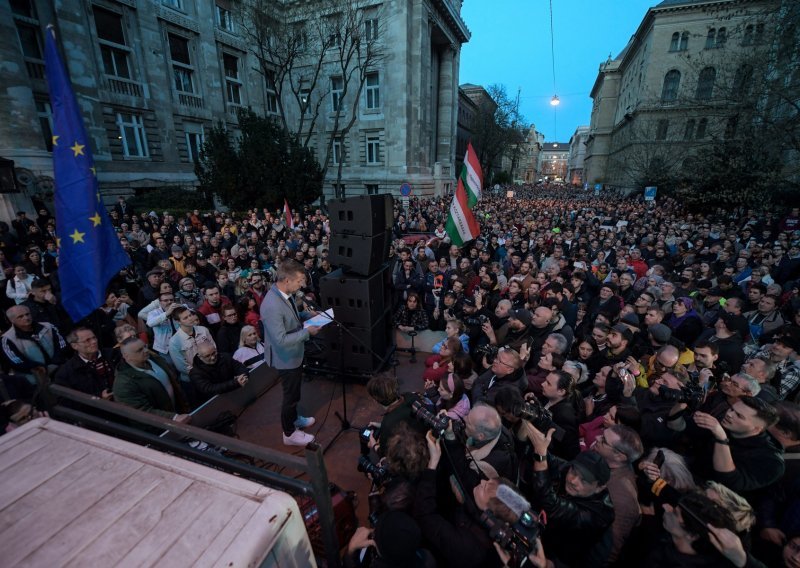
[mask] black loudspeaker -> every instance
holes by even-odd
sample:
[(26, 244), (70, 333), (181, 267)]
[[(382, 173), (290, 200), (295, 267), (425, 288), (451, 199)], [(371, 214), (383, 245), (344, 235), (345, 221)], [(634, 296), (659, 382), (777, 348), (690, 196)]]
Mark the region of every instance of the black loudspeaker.
[(320, 302), (323, 309), (333, 308), (336, 320), (348, 326), (371, 327), (381, 317), (386, 307), (391, 305), (386, 295), (385, 274), (388, 270), (388, 265), (383, 265), (371, 275), (365, 277), (345, 275), (341, 269), (335, 271), (325, 276), (320, 279)]
[(339, 233), (372, 236), (391, 230), (394, 221), (393, 198), (389, 193), (384, 195), (360, 196), (329, 201), (330, 225), (331, 233)]
[(391, 242), (391, 232), (383, 232), (373, 236), (368, 236), (339, 233), (333, 233), (330, 238), (328, 259), (330, 263), (342, 269), (346, 272), (364, 275), (370, 275), (377, 271), (387, 261)]
[(380, 369), (392, 344), (393, 327), (390, 313), (387, 309), (371, 327), (347, 327), (348, 332), (339, 330), (335, 324), (326, 325), (317, 336), (322, 336), (323, 353), (321, 354), (327, 367), (332, 370), (337, 371), (341, 368), (343, 372), (353, 374), (370, 374)]

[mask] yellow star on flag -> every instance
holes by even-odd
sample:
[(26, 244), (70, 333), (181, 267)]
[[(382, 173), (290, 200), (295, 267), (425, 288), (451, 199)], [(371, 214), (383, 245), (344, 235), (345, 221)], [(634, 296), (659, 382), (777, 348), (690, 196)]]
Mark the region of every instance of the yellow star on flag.
[(101, 218), (97, 212), (96, 211), (95, 216), (88, 218), (93, 222), (93, 226), (96, 227), (100, 225), (101, 223)]
[(74, 153), (74, 157), (76, 157), (79, 155), (84, 155), (83, 150), (85, 147), (85, 145), (81, 145), (76, 140), (74, 146), (70, 147), (70, 148)]
[(57, 140), (61, 137), (57, 135), (53, 135), (52, 138), (52, 144), (53, 146), (57, 146)]
[(73, 244), (77, 244), (79, 242), (85, 243), (84, 239), (85, 233), (81, 233), (76, 228), (73, 233), (69, 236), (73, 239)]

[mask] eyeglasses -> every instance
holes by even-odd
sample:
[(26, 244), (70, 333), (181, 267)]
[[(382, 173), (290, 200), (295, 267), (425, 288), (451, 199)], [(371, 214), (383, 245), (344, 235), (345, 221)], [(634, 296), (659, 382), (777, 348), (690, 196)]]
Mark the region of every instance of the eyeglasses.
[(604, 434), (602, 434), (596, 438), (596, 443), (604, 445), (617, 452), (624, 454), (624, 452), (623, 452), (608, 442)]

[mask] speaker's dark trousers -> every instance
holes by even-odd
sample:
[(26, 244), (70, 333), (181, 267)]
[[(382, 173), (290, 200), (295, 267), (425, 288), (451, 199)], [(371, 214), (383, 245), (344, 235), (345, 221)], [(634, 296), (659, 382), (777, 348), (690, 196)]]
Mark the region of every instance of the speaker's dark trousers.
[(302, 366), (292, 369), (280, 369), (278, 374), (281, 381), (283, 397), (281, 411), (281, 421), (283, 432), (288, 436), (292, 434), (296, 428), (294, 423), (298, 416), (297, 407), (301, 397), (302, 375)]

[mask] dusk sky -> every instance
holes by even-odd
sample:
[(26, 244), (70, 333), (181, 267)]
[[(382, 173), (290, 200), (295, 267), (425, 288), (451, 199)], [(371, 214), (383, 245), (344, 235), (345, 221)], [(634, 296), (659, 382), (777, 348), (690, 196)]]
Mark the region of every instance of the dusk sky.
[(520, 110), (528, 123), (534, 123), (548, 142), (567, 142), (578, 125), (589, 125), (591, 110), (590, 90), (596, 78), (599, 64), (607, 59), (610, 52), (614, 58), (622, 50), (641, 22), (648, 8), (658, 4), (658, 0), (553, 0), (553, 16), (555, 51), (555, 91), (561, 100), (554, 123), (553, 107), (548, 104), (554, 93), (551, 57), (549, 0), (464, 0), (461, 14), (472, 34), (470, 41), (462, 46), (459, 82), (479, 85), (504, 84), (510, 98), (514, 99), (521, 87)]

